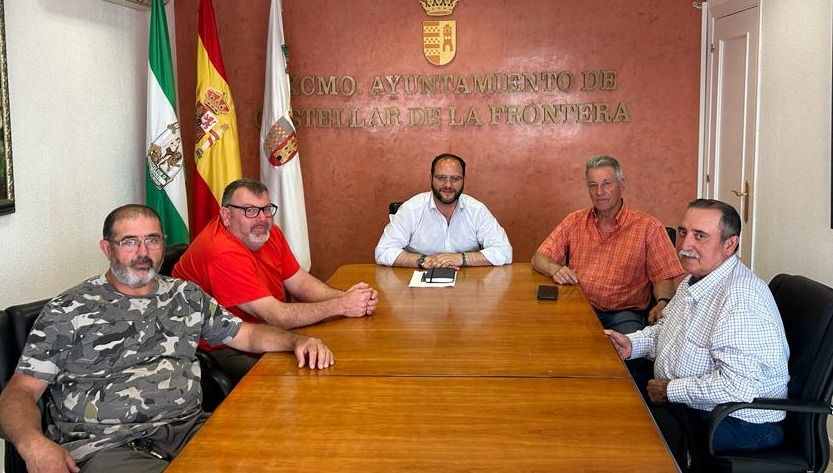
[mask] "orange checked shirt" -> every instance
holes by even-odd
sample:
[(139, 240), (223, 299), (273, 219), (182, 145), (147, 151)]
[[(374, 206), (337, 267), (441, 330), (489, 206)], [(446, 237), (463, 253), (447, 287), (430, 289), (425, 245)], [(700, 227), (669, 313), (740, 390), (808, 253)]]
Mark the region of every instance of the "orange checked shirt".
[(558, 225), (537, 250), (559, 264), (564, 264), (565, 256), (569, 253), (569, 267), (576, 272), (580, 284), (593, 307), (605, 311), (616, 311), (628, 309), (645, 310), (650, 302), (651, 283), (682, 276), (684, 272), (664, 227), (658, 219), (641, 212), (629, 209), (624, 203), (615, 218), (616, 224), (612, 232), (602, 235), (593, 208), (579, 210), (571, 213)]

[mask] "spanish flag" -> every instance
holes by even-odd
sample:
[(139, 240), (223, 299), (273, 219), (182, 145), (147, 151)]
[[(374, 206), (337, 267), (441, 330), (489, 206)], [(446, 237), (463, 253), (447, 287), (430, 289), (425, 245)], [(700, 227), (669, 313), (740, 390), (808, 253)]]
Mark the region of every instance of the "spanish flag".
[(197, 173), (194, 179), (193, 235), (198, 234), (212, 218), (218, 214), (223, 191), (226, 185), (242, 176), (235, 108), (223, 63), (218, 39), (212, 0), (201, 0), (199, 10), (199, 38), (197, 50), (197, 85), (195, 158)]

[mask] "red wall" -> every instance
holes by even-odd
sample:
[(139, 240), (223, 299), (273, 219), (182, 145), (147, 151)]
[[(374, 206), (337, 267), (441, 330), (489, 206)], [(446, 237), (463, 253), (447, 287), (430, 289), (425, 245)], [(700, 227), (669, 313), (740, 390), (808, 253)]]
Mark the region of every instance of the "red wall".
[[(696, 196), (700, 12), (684, 0), (461, 0), (450, 18), (457, 22), (457, 55), (448, 66), (433, 66), (422, 55), (422, 21), (431, 20), (415, 0), (378, 1), (284, 0), (284, 26), (290, 51), (289, 68), (292, 75), (351, 75), (357, 80), (360, 93), (351, 97), (293, 96), (293, 108), (357, 108), (366, 115), (375, 107), (400, 108), (404, 126), (384, 128), (300, 128), (298, 133), (311, 241), (313, 274), (326, 279), (341, 264), (373, 261), (373, 250), (387, 218), (387, 202), (400, 201), (429, 188), (430, 158), (446, 150), (460, 155), (468, 162), (466, 192), (486, 203), (508, 232), (517, 262), (528, 261), (543, 238), (570, 210), (590, 204), (582, 179), (584, 162), (595, 154), (610, 154), (622, 161), (626, 176), (625, 197), (630, 205), (656, 215), (667, 224), (676, 225), (687, 201)], [(258, 177), (259, 112), (261, 108), (269, 0), (213, 0), (224, 61), (238, 114), (244, 175)], [(584, 69), (615, 69), (618, 87), (611, 91), (589, 91), (551, 92), (369, 96), (372, 76), (390, 74), (474, 74), (570, 70), (578, 77)], [(590, 103), (627, 104), (629, 123), (489, 124), (489, 104)], [(180, 112), (183, 123), (194, 116), (197, 0), (175, 0)], [(432, 128), (407, 126), (407, 107), (442, 107), (442, 124)], [(484, 122), (480, 127), (450, 127), (446, 115), (449, 105), (461, 112), (475, 106)], [(195, 138), (186, 133), (183, 137), (187, 156)]]

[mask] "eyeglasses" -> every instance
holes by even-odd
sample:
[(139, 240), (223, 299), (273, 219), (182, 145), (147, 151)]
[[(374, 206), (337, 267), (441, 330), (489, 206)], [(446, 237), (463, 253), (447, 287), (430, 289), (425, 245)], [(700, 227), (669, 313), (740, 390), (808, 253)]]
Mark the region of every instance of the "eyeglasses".
[(450, 176), (438, 174), (434, 174), (434, 179), (441, 182), (448, 181), (455, 184), (460, 182), (463, 180), (463, 176)]
[(157, 234), (152, 234), (141, 237), (132, 236), (123, 238), (120, 240), (110, 240), (111, 243), (126, 250), (137, 250), (143, 242), (149, 250), (155, 250), (161, 248), (164, 244), (164, 236)]
[(589, 189), (594, 191), (599, 188), (606, 191), (610, 189), (613, 185), (613, 182), (605, 180), (599, 183), (597, 182), (588, 182), (587, 185)]
[(261, 212), (265, 215), (271, 217), (275, 215), (279, 207), (271, 203), (262, 207), (250, 206), (240, 206), (232, 204), (227, 204), (226, 207), (236, 208), (244, 211), (244, 215), (248, 218), (256, 218)]

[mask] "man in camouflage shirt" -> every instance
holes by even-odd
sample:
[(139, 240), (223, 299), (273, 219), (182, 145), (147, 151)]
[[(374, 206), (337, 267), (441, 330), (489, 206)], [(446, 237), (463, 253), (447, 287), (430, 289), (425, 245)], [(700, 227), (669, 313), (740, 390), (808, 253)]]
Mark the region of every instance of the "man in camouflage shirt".
[[(124, 471), (161, 472), (207, 417), (201, 409), (200, 369), (194, 353), (201, 338), (214, 345), (223, 343), (246, 352), (294, 351), (301, 368), (308, 360), (310, 368), (324, 368), (333, 364), (332, 352), (318, 340), (297, 335), (270, 326), (247, 324), (228, 312), (193, 283), (157, 275), (165, 244), (158, 215), (147, 206), (127, 205), (112, 211), (105, 221), (101, 249), (111, 262), (108, 273), (91, 278), (49, 302), (35, 323), (14, 375), (0, 397), (0, 424), (26, 462), (29, 473), (52, 471)], [(48, 408), (52, 422), (45, 437), (41, 430), (40, 413), (35, 403), (48, 388)]]

